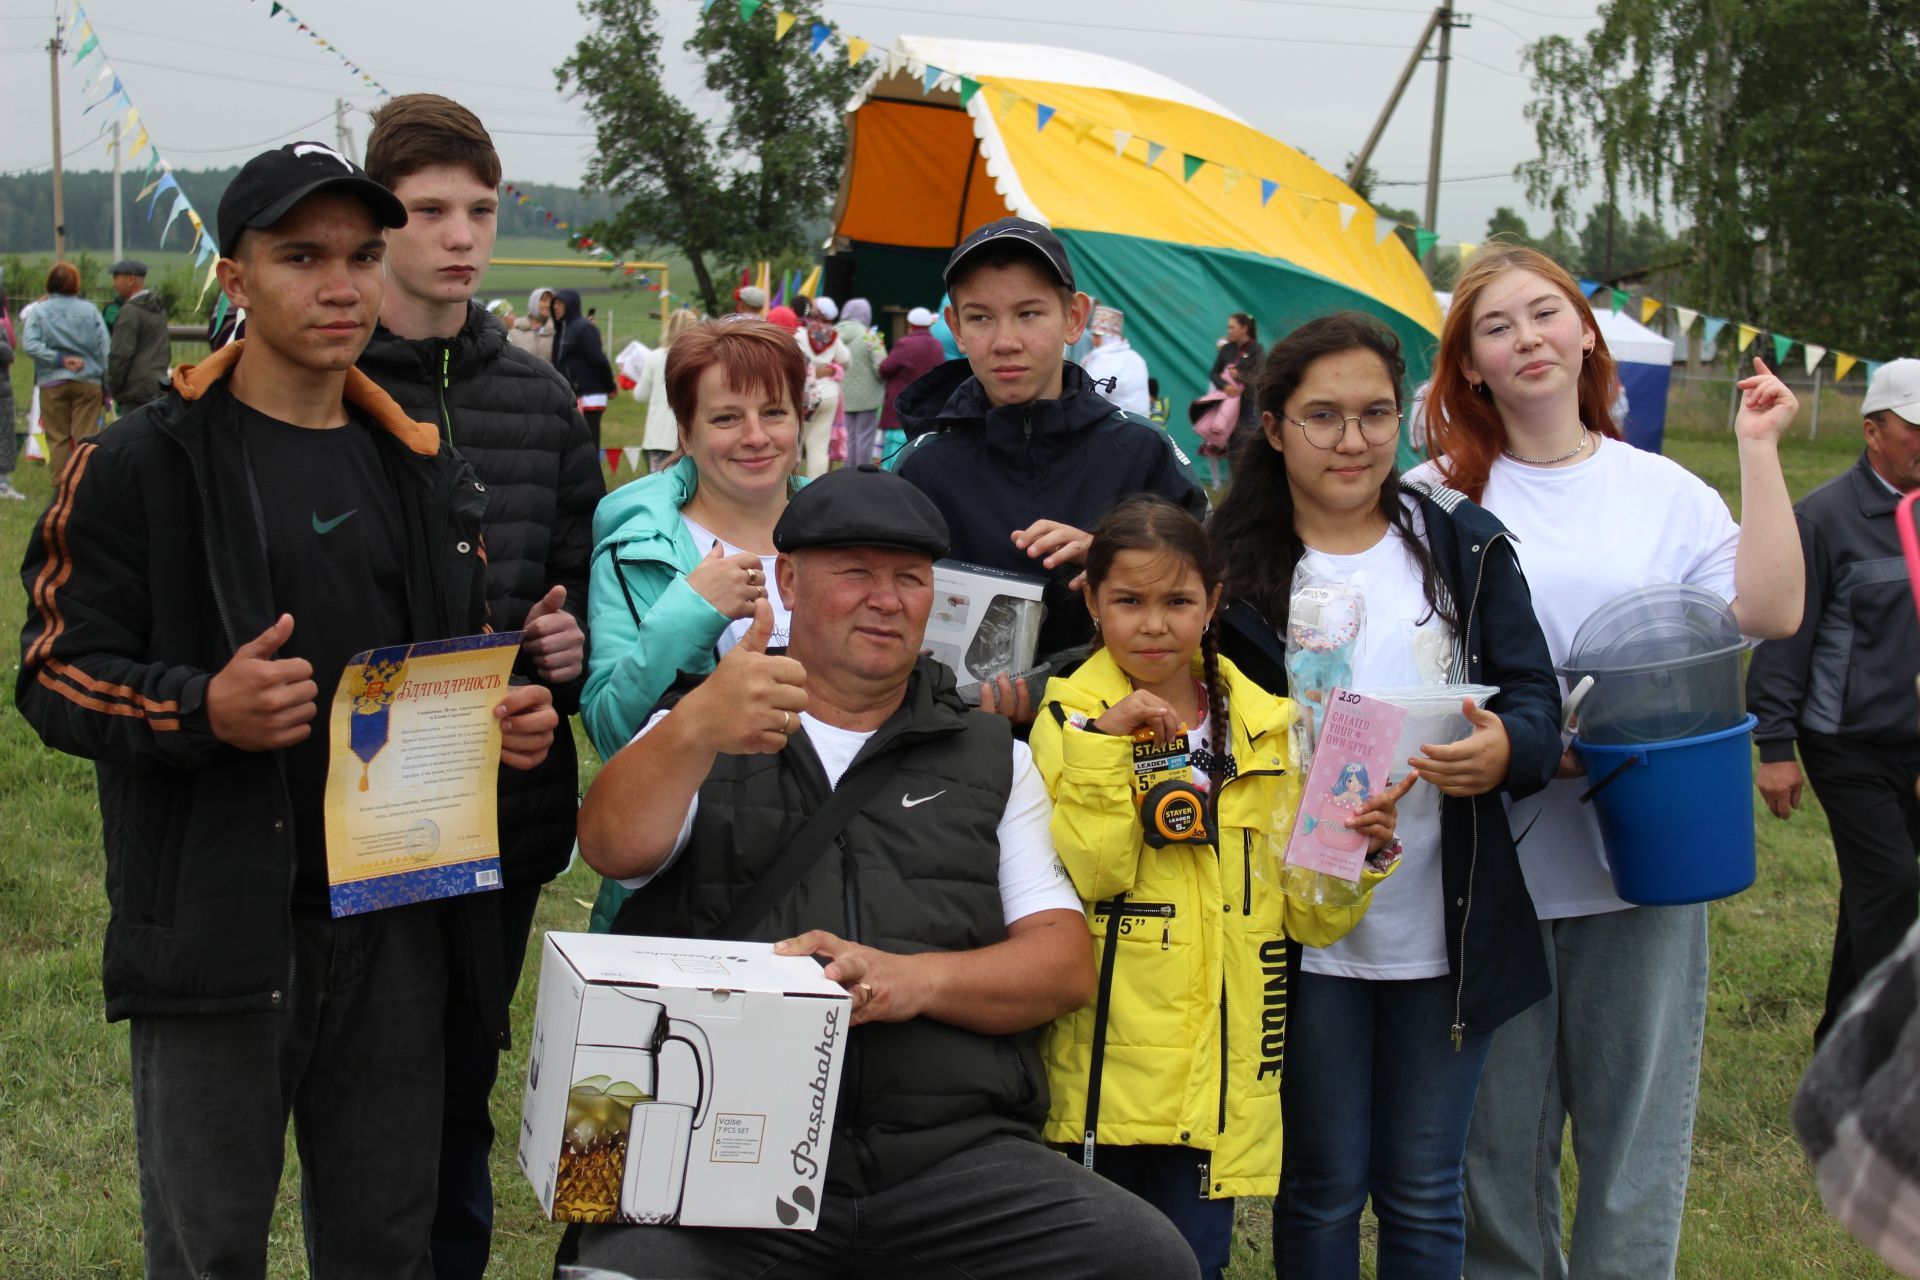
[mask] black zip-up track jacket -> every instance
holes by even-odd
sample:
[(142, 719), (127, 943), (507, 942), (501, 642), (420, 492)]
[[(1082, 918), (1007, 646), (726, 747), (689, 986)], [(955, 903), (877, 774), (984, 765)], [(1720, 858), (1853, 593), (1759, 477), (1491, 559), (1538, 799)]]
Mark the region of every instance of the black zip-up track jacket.
[[(275, 621), (266, 545), (235, 401), (223, 380), (243, 356), (245, 342), (234, 342), (198, 365), (175, 371), (174, 390), (79, 445), (28, 545), (21, 574), (30, 596), (15, 694), (17, 707), (49, 746), (96, 762), (110, 911), (102, 966), (107, 1016), (232, 1013), (288, 1009), (294, 975), (290, 903), (296, 864), (290, 802), (280, 753), (242, 751), (216, 739), (206, 709), (207, 686), (236, 650)], [(410, 545), (394, 549), (405, 561), (413, 638), (426, 640), (480, 632), (486, 627), (485, 556), (479, 531), (488, 496), (469, 468), (441, 448), (434, 427), (411, 421), (362, 374), (348, 373), (347, 399), (375, 423)], [(494, 1040), (505, 1043), (495, 895), (477, 893), (447, 904), (450, 933), (465, 949), (466, 980), (484, 994)], [(323, 716), (333, 691), (319, 691)]]

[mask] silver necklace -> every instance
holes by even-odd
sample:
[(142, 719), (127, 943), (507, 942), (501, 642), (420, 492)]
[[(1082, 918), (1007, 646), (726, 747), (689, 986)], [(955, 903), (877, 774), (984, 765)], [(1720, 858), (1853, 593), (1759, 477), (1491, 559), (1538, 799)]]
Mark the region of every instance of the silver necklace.
[(1583, 426), (1579, 442), (1569, 451), (1556, 457), (1545, 459), (1537, 459), (1524, 457), (1503, 446), (1502, 451), (1503, 455), (1512, 460), (1525, 464), (1539, 466), (1550, 465), (1571, 459), (1583, 451), (1589, 443), (1589, 431)]

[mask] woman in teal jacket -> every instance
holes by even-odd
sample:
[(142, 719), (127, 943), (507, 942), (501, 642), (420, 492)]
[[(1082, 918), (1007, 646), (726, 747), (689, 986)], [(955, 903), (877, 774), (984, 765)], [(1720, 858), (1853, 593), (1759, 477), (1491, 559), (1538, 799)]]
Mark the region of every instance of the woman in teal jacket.
[[(589, 579), (589, 622), (593, 638), (582, 699), (582, 714), (590, 739), (605, 760), (630, 742), (680, 672), (705, 674), (746, 629), (758, 599), (768, 598), (775, 614), (775, 644), (785, 644), (787, 610), (774, 585), (772, 532), (789, 496), (797, 452), (806, 362), (789, 334), (760, 320), (704, 322), (677, 337), (668, 353), (665, 381), (684, 457), (671, 467), (623, 486), (607, 496), (594, 513), (595, 545)], [(627, 892), (607, 880), (594, 903), (592, 929), (606, 932)]]

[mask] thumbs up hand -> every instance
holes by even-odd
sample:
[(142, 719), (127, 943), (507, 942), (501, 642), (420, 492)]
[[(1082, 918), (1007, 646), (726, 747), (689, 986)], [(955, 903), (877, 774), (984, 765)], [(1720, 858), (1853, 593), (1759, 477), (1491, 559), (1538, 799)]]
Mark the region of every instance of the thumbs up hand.
[(566, 587), (556, 585), (529, 610), (523, 624), (522, 648), (532, 661), (536, 675), (548, 685), (565, 684), (580, 675), (584, 659), (584, 634), (577, 619), (565, 609)]
[(1463, 797), (1485, 794), (1497, 788), (1506, 779), (1511, 759), (1511, 742), (1499, 715), (1476, 706), (1471, 699), (1463, 699), (1463, 711), (1473, 729), (1469, 736), (1455, 743), (1440, 745), (1421, 745), (1422, 755), (1410, 758), (1409, 763), (1419, 776), (1433, 785), (1445, 795)]
[(208, 683), (205, 699), (210, 726), (217, 739), (243, 750), (266, 751), (288, 747), (310, 736), (310, 721), (317, 715), (317, 690), (311, 665), (304, 659), (278, 659), (273, 656), (293, 634), (294, 619), (285, 613), (257, 637), (241, 645), (225, 665)]
[(789, 736), (799, 727), (799, 715), (808, 705), (803, 664), (789, 657), (767, 655), (766, 649), (774, 627), (770, 603), (763, 598), (754, 605), (751, 624), (742, 639), (722, 658), (711, 675), (682, 701), (681, 708), (701, 717), (702, 740), (723, 754), (775, 753), (783, 749)]

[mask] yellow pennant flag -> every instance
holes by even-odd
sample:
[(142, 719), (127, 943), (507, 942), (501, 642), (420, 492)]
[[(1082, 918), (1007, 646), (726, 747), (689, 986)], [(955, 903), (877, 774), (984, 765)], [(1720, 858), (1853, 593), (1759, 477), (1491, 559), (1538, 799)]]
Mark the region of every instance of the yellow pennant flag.
[(1835, 352), (1835, 368), (1834, 379), (1836, 383), (1845, 377), (1847, 373), (1858, 361), (1856, 357), (1843, 353)]
[(134, 138), (133, 143), (127, 157), (129, 163), (140, 154), (149, 144), (150, 138), (143, 124)]
[(1224, 194), (1231, 194), (1237, 186), (1243, 176), (1240, 170), (1232, 168), (1223, 169), (1222, 184)]
[(1089, 136), (1093, 127), (1093, 122), (1082, 118), (1074, 118), (1071, 123), (1071, 129), (1076, 145), (1086, 140)]
[(1478, 247), (1477, 243), (1461, 241), (1457, 246), (1460, 262), (1464, 265)]
[(857, 66), (871, 46), (867, 40), (858, 37), (854, 37), (849, 40), (847, 45), (850, 65)]
[(1641, 301), (1641, 324), (1648, 324), (1664, 303), (1650, 297), (1643, 297)]
[(778, 11), (776, 17), (776, 42), (784, 38), (797, 22), (797, 17), (794, 13), (786, 11)]
[(123, 135), (131, 133), (140, 120), (140, 112), (137, 106), (129, 108), (122, 129)]
[(210, 263), (199, 297), (203, 300), (206, 294), (213, 286), (216, 280), (217, 267), (220, 259), (216, 256)]
[(1743, 353), (1754, 341), (1759, 336), (1761, 329), (1743, 323), (1738, 326), (1738, 344), (1736, 348), (1736, 353)]
[(1302, 219), (1308, 219), (1312, 217), (1320, 204), (1320, 198), (1311, 194), (1302, 191), (1296, 193)]

